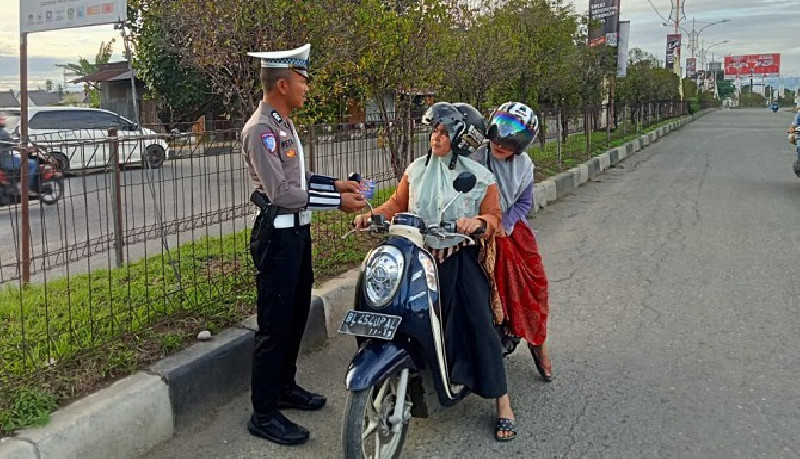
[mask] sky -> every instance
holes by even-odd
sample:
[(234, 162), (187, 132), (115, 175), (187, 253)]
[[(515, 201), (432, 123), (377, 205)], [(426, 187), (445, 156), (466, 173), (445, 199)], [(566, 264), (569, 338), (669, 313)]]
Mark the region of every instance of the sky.
[[(681, 26), (692, 31), (692, 17), (696, 20), (695, 31), (709, 23), (726, 19), (730, 21), (705, 28), (698, 39), (707, 46), (726, 40), (730, 42), (712, 47), (707, 56), (712, 52), (718, 57), (726, 54), (781, 53), (783, 75), (800, 77), (800, 11), (797, 0), (685, 0), (685, 18), (681, 18)], [(112, 60), (121, 60), (123, 48), (118, 32), (111, 26), (96, 26), (86, 28), (35, 33), (28, 36), (29, 72), (29, 89), (43, 88), (45, 80), (50, 79), (56, 84), (65, 82), (62, 72), (55, 64), (76, 62), (82, 57), (93, 59), (102, 43), (117, 37)], [(621, 0), (620, 20), (631, 20), (630, 48), (638, 47), (654, 55), (663, 62), (666, 52), (666, 34), (674, 31), (673, 27), (662, 27), (663, 18), (669, 18), (672, 0)], [(0, 69), (0, 90), (19, 89), (19, 0), (0, 0)], [(589, 0), (575, 2), (577, 12), (587, 12)], [(690, 56), (690, 50), (685, 46), (682, 53), (683, 58)]]

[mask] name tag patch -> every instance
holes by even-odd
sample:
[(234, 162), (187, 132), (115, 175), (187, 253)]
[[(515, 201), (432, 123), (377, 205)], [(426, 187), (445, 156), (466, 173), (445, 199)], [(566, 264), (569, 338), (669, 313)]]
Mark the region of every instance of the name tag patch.
[(261, 139), (264, 146), (270, 153), (275, 153), (276, 143), (275, 135), (270, 132), (261, 134)]
[(280, 142), (281, 148), (286, 148), (290, 146), (294, 143), (292, 139), (288, 139)]

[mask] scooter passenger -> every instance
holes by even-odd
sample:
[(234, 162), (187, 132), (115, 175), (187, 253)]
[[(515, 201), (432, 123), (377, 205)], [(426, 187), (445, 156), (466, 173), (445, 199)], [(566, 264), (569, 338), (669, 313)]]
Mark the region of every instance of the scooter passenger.
[(800, 125), (800, 107), (798, 107), (797, 112), (788, 130), (787, 131), (789, 135), (790, 142), (794, 144), (796, 148), (796, 160), (794, 164), (794, 168), (796, 175), (800, 170), (800, 142), (797, 141), (797, 135), (794, 130)]
[[(497, 419), (494, 436), (497, 441), (510, 441), (516, 434), (513, 411), (510, 405), (500, 335), (496, 332), (490, 305), (490, 293), (488, 279), (479, 262), (479, 247), (475, 245), (464, 245), (444, 250), (430, 250), (438, 262), (442, 310), (445, 317), (445, 340), (451, 380), (483, 398), (496, 399)], [(451, 103), (439, 102), (430, 107), (422, 120), (433, 127), (428, 155), (419, 158), (408, 166), (395, 192), (387, 202), (373, 210), (390, 220), (398, 212), (411, 212), (422, 218), (427, 225), (439, 225), (441, 208), (457, 193), (451, 185), (460, 172), (471, 171), (477, 178), (477, 185), (447, 209), (443, 220), (456, 221), (459, 232), (471, 234), (480, 228), (485, 228), (484, 238), (491, 238), (500, 226), (501, 214), (499, 193), (492, 172), (468, 157), (469, 151), (461, 151), (462, 137), (467, 127), (463, 116)], [(354, 226), (363, 228), (369, 226), (370, 214), (361, 214), (354, 219)]]
[[(19, 180), (19, 172), (21, 169), (21, 156), (5, 145), (11, 144), (14, 141), (6, 129), (6, 120), (4, 116), (0, 114), (0, 169), (7, 172), (17, 180)], [(38, 170), (38, 161), (29, 158), (28, 165), (29, 189), (34, 192), (38, 189), (36, 181)]]

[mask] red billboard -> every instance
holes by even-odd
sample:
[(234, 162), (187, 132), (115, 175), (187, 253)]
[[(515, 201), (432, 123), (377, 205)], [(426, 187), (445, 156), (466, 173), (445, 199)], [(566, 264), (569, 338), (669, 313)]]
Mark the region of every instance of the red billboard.
[(778, 75), (780, 72), (780, 53), (766, 53), (764, 54), (753, 54), (738, 56), (728, 56), (724, 57), (724, 71), (725, 77), (746, 76), (754, 75), (759, 76), (765, 76)]

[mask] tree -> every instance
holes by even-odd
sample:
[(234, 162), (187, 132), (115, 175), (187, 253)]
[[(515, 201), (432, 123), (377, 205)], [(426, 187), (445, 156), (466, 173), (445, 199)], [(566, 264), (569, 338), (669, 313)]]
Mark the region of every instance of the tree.
[[(78, 63), (62, 64), (56, 64), (56, 67), (62, 68), (72, 73), (78, 77), (84, 77), (98, 71), (101, 66), (108, 63), (113, 53), (113, 45), (116, 39), (111, 39), (108, 43), (104, 42), (101, 43), (99, 50), (94, 59), (94, 61), (89, 61), (87, 58), (80, 57)], [(94, 89), (98, 89), (96, 83), (90, 82), (90, 86)]]
[[(391, 161), (396, 178), (400, 179), (411, 158), (410, 142), (413, 132), (410, 114), (414, 95), (417, 91), (438, 88), (447, 70), (437, 63), (444, 61), (447, 50), (441, 43), (447, 43), (450, 10), (445, 2), (434, 0), (424, 0), (417, 2), (396, 3), (392, 9), (383, 0), (364, 0), (356, 2), (338, 2), (333, 0), (327, 5), (334, 13), (325, 24), (330, 40), (324, 44), (339, 69), (350, 78), (350, 84), (362, 90), (365, 95), (375, 101), (384, 127)], [(386, 102), (386, 95), (393, 99), (394, 114)]]
[(137, 51), (133, 64), (139, 78), (149, 87), (149, 97), (158, 101), (161, 109), (167, 113), (164, 117), (170, 122), (193, 121), (213, 107), (222, 112), (223, 102), (210, 90), (210, 84), (201, 73), (183, 62), (177, 49), (169, 43), (168, 31), (170, 26), (162, 18), (161, 3), (144, 0), (129, 0), (129, 20), (127, 26), (131, 32)]
[[(57, 64), (56, 66), (71, 72), (79, 78), (89, 75), (98, 71), (103, 65), (108, 63), (113, 53), (113, 45), (116, 39), (112, 39), (108, 42), (102, 42), (93, 62), (81, 57), (77, 63), (63, 64)], [(91, 107), (100, 107), (100, 92), (96, 82), (88, 82), (84, 84), (84, 90), (87, 94)]]

